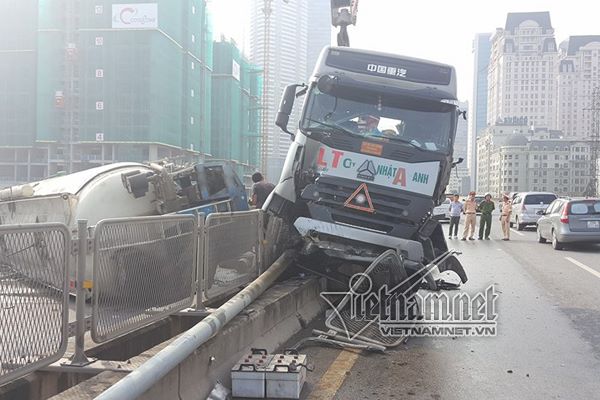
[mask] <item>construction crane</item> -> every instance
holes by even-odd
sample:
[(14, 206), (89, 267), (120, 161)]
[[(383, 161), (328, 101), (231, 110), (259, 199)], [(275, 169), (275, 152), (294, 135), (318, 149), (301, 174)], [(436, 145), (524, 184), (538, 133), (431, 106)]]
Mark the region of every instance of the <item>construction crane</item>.
[(337, 36), (337, 45), (343, 47), (349, 47), (350, 43), (347, 29), (348, 25), (355, 25), (356, 23), (358, 8), (358, 4), (359, 0), (331, 0), (331, 4), (332, 26), (341, 28)]

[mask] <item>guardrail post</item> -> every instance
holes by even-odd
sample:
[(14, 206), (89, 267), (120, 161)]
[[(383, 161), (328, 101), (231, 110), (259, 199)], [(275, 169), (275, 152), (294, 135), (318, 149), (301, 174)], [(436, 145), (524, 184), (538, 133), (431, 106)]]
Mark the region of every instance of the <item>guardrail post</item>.
[(197, 221), (197, 226), (198, 236), (196, 242), (196, 298), (194, 307), (195, 311), (205, 311), (206, 309), (202, 301), (204, 284), (204, 254), (205, 228), (205, 215), (201, 213), (196, 213)]
[(84, 284), (86, 262), (88, 233), (87, 230), (87, 220), (78, 220), (78, 243), (77, 260), (76, 283), (76, 341), (75, 352), (71, 360), (71, 365), (78, 366), (86, 365), (90, 363), (84, 352), (85, 319), (85, 308), (86, 294)]

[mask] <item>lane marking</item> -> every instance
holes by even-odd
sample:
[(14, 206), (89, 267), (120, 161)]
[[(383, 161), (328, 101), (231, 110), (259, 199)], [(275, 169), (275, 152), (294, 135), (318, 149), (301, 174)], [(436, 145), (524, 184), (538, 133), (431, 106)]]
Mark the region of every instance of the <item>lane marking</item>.
[(600, 278), (600, 272), (599, 272), (588, 266), (570, 257), (564, 257), (566, 260), (570, 262), (584, 270), (590, 273), (598, 278)]
[(358, 358), (359, 354), (358, 352), (346, 351), (343, 350), (331, 364), (320, 380), (318, 384), (314, 389), (308, 398), (308, 400), (332, 400), (343, 383), (347, 376), (347, 372), (350, 371)]
[(512, 228), (510, 228), (510, 231), (514, 232), (516, 234), (521, 236), (525, 236), (524, 234)]

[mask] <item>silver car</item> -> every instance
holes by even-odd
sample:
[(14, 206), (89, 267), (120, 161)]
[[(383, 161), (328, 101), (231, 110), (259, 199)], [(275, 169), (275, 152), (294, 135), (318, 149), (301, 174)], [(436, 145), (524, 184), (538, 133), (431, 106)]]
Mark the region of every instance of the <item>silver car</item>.
[(550, 239), (555, 250), (562, 250), (566, 243), (600, 243), (600, 199), (571, 200), (565, 199), (557, 199), (549, 205), (548, 209), (539, 211), (540, 218), (537, 224), (537, 228), (538, 242), (543, 243)]
[(541, 216), (536, 213), (541, 210), (545, 210), (553, 201), (557, 199), (557, 195), (549, 192), (524, 192), (516, 195), (512, 203), (512, 214), (510, 224), (511, 228), (514, 224), (520, 232), (523, 228), (529, 225), (535, 225), (540, 217)]

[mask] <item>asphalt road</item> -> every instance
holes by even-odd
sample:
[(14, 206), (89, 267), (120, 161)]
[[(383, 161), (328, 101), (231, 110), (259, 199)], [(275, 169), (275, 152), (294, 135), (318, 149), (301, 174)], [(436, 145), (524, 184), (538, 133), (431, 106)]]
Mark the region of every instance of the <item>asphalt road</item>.
[[(461, 289), (469, 293), (477, 293), (493, 283), (498, 293), (498, 334), (494, 337), (436, 337), (414, 338), (383, 355), (356, 353), (321, 347), (308, 347), (303, 350), (315, 366), (315, 371), (309, 372), (302, 399), (461, 399), (475, 398), (498, 399), (600, 399), (600, 246), (578, 247), (556, 252), (549, 244), (537, 244), (535, 231), (511, 232), (511, 242), (501, 241), (500, 225), (494, 220), (491, 241), (466, 242), (451, 240), (449, 245), (463, 252), (461, 258), (470, 279)], [(315, 326), (324, 330), (323, 321), (318, 321)]]

